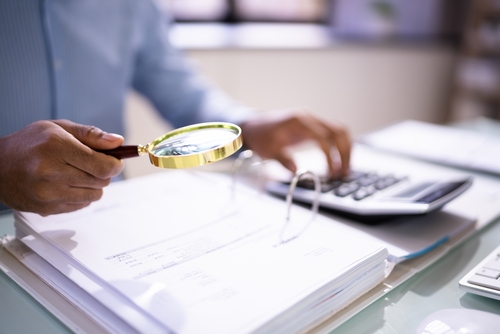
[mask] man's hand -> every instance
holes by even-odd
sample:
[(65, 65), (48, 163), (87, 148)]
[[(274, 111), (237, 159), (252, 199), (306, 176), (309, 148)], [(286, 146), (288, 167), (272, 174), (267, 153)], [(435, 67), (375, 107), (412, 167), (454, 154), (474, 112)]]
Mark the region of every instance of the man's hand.
[[(288, 114), (270, 117), (265, 117), (247, 121), (241, 125), (244, 144), (263, 158), (270, 159), (275, 159), (292, 172), (296, 172), (297, 166), (284, 148), (291, 145), (297, 144), (306, 140), (314, 140), (325, 154), (330, 174), (333, 176), (347, 175), (349, 171), (350, 156), (351, 148), (351, 139), (349, 133), (345, 127), (341, 125), (325, 121), (306, 113), (288, 113)], [(338, 158), (340, 158), (340, 168), (338, 165)]]
[(33, 212), (45, 215), (68, 212), (80, 209), (101, 198), (104, 187), (110, 183), (111, 178), (119, 174), (123, 168), (123, 162), (117, 159), (95, 151), (93, 149), (110, 149), (120, 146), (123, 142), (123, 137), (113, 134), (106, 133), (95, 127), (78, 124), (65, 120), (55, 121), (38, 121), (31, 124), (19, 131), (8, 136), (0, 138), (0, 151), (2, 155), (0, 162), (0, 201), (16, 210)]

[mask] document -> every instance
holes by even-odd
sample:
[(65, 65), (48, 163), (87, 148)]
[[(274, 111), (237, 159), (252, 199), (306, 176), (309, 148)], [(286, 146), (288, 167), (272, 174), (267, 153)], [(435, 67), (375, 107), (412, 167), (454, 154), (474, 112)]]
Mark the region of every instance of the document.
[[(332, 224), (330, 219), (318, 215), (302, 234), (284, 240), (282, 236), (286, 221), (286, 207), (283, 201), (266, 195), (240, 189), (234, 199), (230, 196), (231, 183), (183, 171), (169, 171), (148, 177), (120, 182), (107, 188), (102, 200), (81, 211), (48, 217), (27, 213), (19, 213), (16, 225), (18, 236), (22, 241), (63, 274), (106, 306), (139, 332), (215, 333), (289, 333), (315, 325), (321, 319), (336, 312), (383, 280), (386, 275), (387, 249), (374, 239), (368, 240), (365, 233), (341, 224)], [(290, 224), (310, 223), (310, 210), (294, 206)]]
[(500, 175), (500, 138), (472, 131), (413, 120), (406, 120), (362, 137), (360, 141), (372, 147), (441, 164), (477, 171)]
[(13, 236), (5, 236), (1, 238), (0, 257), (0, 268), (12, 279), (42, 305), (65, 324), (73, 333), (90, 333), (94, 334), (107, 333), (131, 333), (138, 332), (89, 294), (63, 275), (35, 252)]

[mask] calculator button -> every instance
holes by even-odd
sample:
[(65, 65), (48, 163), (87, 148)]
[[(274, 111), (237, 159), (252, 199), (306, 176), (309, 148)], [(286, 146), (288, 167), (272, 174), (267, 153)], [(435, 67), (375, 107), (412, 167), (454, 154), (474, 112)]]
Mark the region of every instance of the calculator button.
[(378, 175), (374, 174), (368, 174), (356, 180), (356, 183), (360, 184), (363, 187), (369, 186), (380, 180), (380, 178)]
[(400, 180), (392, 176), (386, 176), (377, 181), (375, 184), (376, 189), (381, 190), (393, 185), (399, 182)]
[(354, 200), (361, 200), (375, 193), (376, 191), (377, 190), (373, 187), (369, 187), (365, 188), (362, 188), (356, 191), (352, 196)]
[(341, 180), (337, 179), (329, 179), (321, 183), (321, 191), (324, 192), (328, 192), (344, 184), (345, 183)]
[(315, 184), (314, 180), (310, 179), (302, 179), (297, 182), (297, 187), (307, 189), (314, 190), (315, 188)]
[(360, 188), (360, 185), (356, 183), (347, 183), (349, 184), (344, 184), (334, 190), (334, 194), (337, 196), (342, 197), (344, 197), (351, 194), (356, 191)]
[(367, 175), (367, 173), (356, 171), (351, 171), (349, 174), (349, 175), (342, 179), (344, 182), (349, 183), (358, 179), (366, 175)]
[[(339, 180), (325, 179), (327, 180), (320, 180), (320, 190), (323, 194), (324, 193), (331, 191), (339, 186), (343, 184), (343, 182)], [(297, 183), (297, 187), (312, 190), (316, 189), (315, 188), (315, 183), (313, 179), (302, 179), (304, 180), (299, 180)]]

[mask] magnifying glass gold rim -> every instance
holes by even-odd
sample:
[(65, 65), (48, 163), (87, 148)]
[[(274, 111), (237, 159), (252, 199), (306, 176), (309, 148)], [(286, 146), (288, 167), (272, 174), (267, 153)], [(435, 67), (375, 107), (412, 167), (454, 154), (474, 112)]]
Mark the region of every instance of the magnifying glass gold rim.
[[(208, 122), (190, 125), (173, 130), (159, 137), (152, 142), (146, 145), (125, 145), (109, 150), (97, 150), (95, 151), (121, 159), (133, 158), (144, 154), (148, 154), (152, 164), (158, 167), (165, 168), (179, 169), (199, 166), (211, 163), (225, 158), (231, 155), (241, 148), (242, 144), (241, 128), (235, 124), (222, 122)], [(183, 133), (194, 132), (198, 130), (211, 129), (217, 128), (228, 129), (235, 134), (235, 138), (230, 140), (226, 143), (223, 143), (219, 146), (204, 151), (187, 154), (173, 155), (159, 155), (154, 153), (156, 146), (168, 139)]]
[[(179, 128), (169, 132), (157, 138), (153, 141), (145, 146), (138, 146), (139, 153), (148, 153), (151, 163), (158, 167), (176, 169), (189, 168), (204, 165), (218, 161), (230, 156), (241, 148), (243, 143), (241, 133), (241, 128), (235, 124), (220, 122), (209, 122), (203, 123), (195, 124)], [(184, 155), (172, 156), (161, 156), (153, 154), (153, 148), (158, 144), (170, 138), (180, 134), (199, 130), (221, 128), (231, 130), (236, 134), (236, 138), (230, 142), (206, 151), (193, 153)]]

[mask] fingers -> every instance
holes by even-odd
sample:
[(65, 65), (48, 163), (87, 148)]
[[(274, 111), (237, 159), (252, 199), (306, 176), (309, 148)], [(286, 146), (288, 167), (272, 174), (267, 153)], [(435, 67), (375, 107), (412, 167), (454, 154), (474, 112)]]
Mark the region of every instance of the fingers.
[[(325, 121), (306, 113), (288, 114), (282, 116), (264, 119), (258, 119), (250, 120), (241, 125), (243, 132), (244, 140), (246, 145), (264, 158), (276, 159), (284, 166), (292, 172), (296, 172), (296, 165), (290, 157), (286, 150), (286, 147), (297, 144), (306, 140), (314, 140), (325, 155), (329, 171), (332, 176), (348, 175), (349, 171), (351, 148), (351, 140), (350, 135), (346, 128), (339, 124)], [(340, 158), (340, 171), (337, 163)]]
[(75, 203), (56, 203), (56, 206), (51, 206), (49, 211), (44, 209), (46, 208), (42, 208), (36, 211), (33, 211), (45, 217), (51, 215), (56, 214), (67, 213), (82, 209), (90, 205), (92, 203), (91, 202), (83, 204), (84, 203), (73, 204)]
[(297, 169), (297, 167), (295, 163), (291, 157), (282, 150), (280, 150), (276, 155), (274, 158), (276, 160), (282, 165), (293, 173), (296, 173)]
[(111, 176), (107, 177), (106, 176), (98, 177), (90, 174), (84, 171), (74, 167), (74, 165), (58, 161), (46, 160), (41, 161), (39, 157), (33, 160), (34, 165), (30, 168), (32, 173), (36, 176), (40, 183), (48, 186), (50, 184), (62, 184), (68, 187), (78, 187), (92, 189), (101, 189), (109, 185), (111, 181)]
[(80, 124), (75, 123), (68, 120), (55, 120), (54, 123), (57, 124), (71, 134), (78, 140), (82, 143), (92, 148), (102, 150), (115, 148), (123, 144), (124, 139), (121, 135), (110, 133), (105, 132), (95, 126), (91, 126)]
[[(312, 139), (317, 142), (318, 145), (326, 156), (327, 163), (330, 174), (334, 176), (339, 176), (339, 174), (346, 176), (349, 172), (351, 148), (351, 139), (349, 133), (346, 128), (338, 124), (327, 122), (306, 114), (304, 115), (294, 117), (295, 127), (296, 127), (295, 131), (300, 133), (306, 139)], [(336, 158), (337, 152), (340, 159), (341, 167), (340, 174), (336, 165)]]
[(346, 129), (342, 128), (342, 129), (336, 132), (337, 136), (335, 136), (335, 140), (336, 144), (341, 160), (342, 172), (343, 176), (347, 176), (350, 171), (350, 162), (352, 146), (352, 141), (349, 133)]
[(0, 146), (3, 156), (0, 166), (0, 201), (16, 210), (34, 212), (44, 215), (73, 211), (87, 206), (91, 203), (100, 199), (104, 188), (109, 184), (112, 177), (118, 175), (124, 166), (120, 160), (95, 151), (90, 147), (109, 148), (119, 146), (124, 141), (121, 136), (110, 135), (94, 127), (80, 125), (67, 121), (39, 121), (31, 124), (17, 132), (5, 137), (0, 138)]
[(323, 142), (321, 145), (323, 151), (327, 157), (329, 169), (333, 176), (336, 172), (334, 164), (334, 158), (331, 151), (335, 148), (339, 155), (341, 164), (341, 172), (343, 176), (347, 176), (349, 172), (351, 148), (352, 148), (351, 139), (348, 131), (343, 127), (335, 124), (323, 123), (319, 123), (326, 128), (325, 129), (326, 135), (315, 140)]
[[(97, 178), (66, 164), (61, 164), (56, 170), (49, 168), (40, 168), (27, 180), (29, 183), (29, 189), (25, 186), (25, 191), (22, 195), (26, 200), (27, 210), (23, 208), (23, 211), (30, 211), (39, 213), (45, 215), (68, 212), (83, 208), (100, 199), (103, 193), (103, 188), (110, 184), (110, 179), (101, 179)], [(50, 164), (53, 167), (58, 165)]]
[[(117, 159), (95, 151), (92, 149), (110, 149), (120, 146), (124, 140), (122, 136), (105, 132), (96, 127), (78, 124), (65, 120), (52, 121), (66, 131), (64, 141), (67, 141), (66, 149), (60, 152), (60, 157), (64, 162), (97, 178), (102, 179), (107, 179), (119, 175), (123, 169), (123, 162)], [(90, 181), (88, 177), (80, 176), (81, 181), (74, 184), (76, 186), (82, 186), (86, 184)]]
[[(104, 190), (101, 189), (77, 188), (71, 187), (67, 187), (64, 191), (58, 190), (59, 191), (46, 192), (43, 194), (39, 194), (38, 203), (34, 211), (44, 216), (54, 214), (65, 213), (77, 210), (88, 206), (93, 202), (98, 201), (102, 196)], [(43, 189), (47, 191), (47, 188)], [(64, 194), (64, 197), (60, 196)]]

